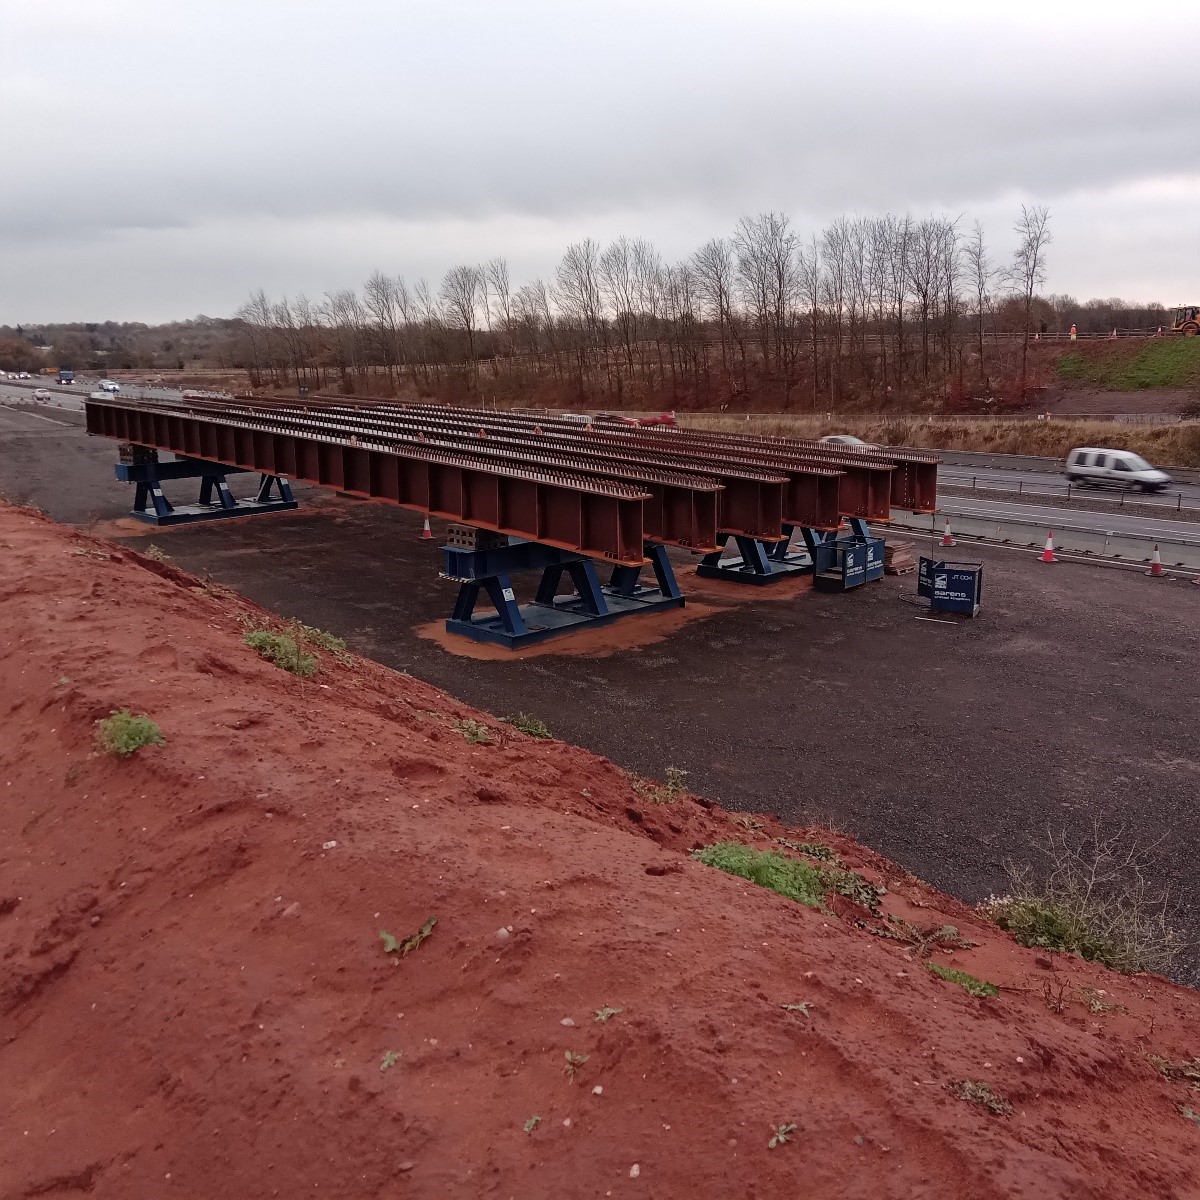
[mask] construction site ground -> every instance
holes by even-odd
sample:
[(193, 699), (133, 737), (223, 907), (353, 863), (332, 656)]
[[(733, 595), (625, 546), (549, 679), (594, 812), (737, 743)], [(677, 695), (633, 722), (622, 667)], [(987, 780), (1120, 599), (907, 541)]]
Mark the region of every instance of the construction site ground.
[[(1049, 829), (1083, 839), (1097, 824), (1148, 849), (1156, 879), (1169, 884), (1185, 914), (1200, 907), (1200, 821), (1194, 803), (1200, 772), (1194, 717), (1200, 697), (1200, 586), (1068, 562), (1047, 568), (1025, 553), (971, 546), (948, 554), (985, 562), (983, 610), (974, 622), (937, 623), (915, 597), (915, 576), (892, 577), (845, 595), (814, 593), (804, 583), (763, 590), (697, 580), (689, 555), (673, 555), (689, 605), (683, 612), (636, 619), (518, 653), (478, 646), (443, 633), (457, 586), (440, 578), (440, 538), (421, 542), (417, 514), (300, 487), (297, 512), (159, 531), (125, 518), (133, 491), (112, 480), (113, 443), (87, 438), (68, 422), (22, 440), (19, 453), (0, 456), (0, 493), (144, 550), (154, 545), (182, 568), (227, 585), (273, 611), (344, 636), (353, 649), (497, 715), (526, 712), (545, 720), (555, 734), (649, 777), (662, 778), (668, 766), (685, 770), (691, 788), (737, 810), (770, 810), (790, 821), (822, 821), (849, 832), (940, 888), (972, 903), (1003, 887), (1006, 860), (1034, 861)], [(1191, 955), (1180, 976), (1194, 979), (1198, 958)]]
[[(1199, 1053), (1197, 993), (1152, 976), (1118, 976), (1069, 956), (1021, 948), (969, 909), (840, 834), (727, 812), (692, 794), (658, 795), (587, 750), (527, 737), (417, 679), (323, 649), (311, 679), (286, 674), (243, 643), (246, 630), (280, 625), (274, 614), (152, 557), (58, 527), (37, 513), (0, 505), (0, 779), (0, 1196), (148, 1200), (169, 1196), (391, 1198), (814, 1197), (818, 1200), (1082, 1200), (1196, 1197), (1196, 1106), (1185, 1074)], [(945, 687), (962, 653), (913, 639), (936, 634), (987, 655), (988, 624), (923, 630), (888, 585), (857, 596), (764, 601), (684, 626), (683, 639), (707, 629), (707, 645), (663, 643), (714, 681), (762, 659), (758, 638), (791, 639), (789, 687), (775, 670), (754, 693), (708, 686), (677, 697), (633, 682), (662, 673), (664, 650), (523, 664), (536, 688), (512, 697), (559, 727), (583, 728), (582, 703), (622, 713), (638, 757), (650, 753), (644, 731), (662, 727), (655, 763), (697, 750), (721, 706), (730, 722), (706, 758), (736, 764), (748, 807), (802, 807), (840, 778), (874, 799), (928, 693), (913, 669), (913, 647)], [(1012, 600), (997, 603), (992, 660), (1012, 682), (983, 712), (949, 696), (965, 725), (995, 721), (996, 751), (971, 769), (972, 737), (890, 782), (891, 820), (961, 844), (963, 863), (982, 846), (965, 828), (978, 811), (963, 773), (991, 771), (1009, 783), (1020, 696), (1046, 681), (1020, 677), (1047, 636), (1014, 624)], [(817, 841), (880, 892), (877, 907), (832, 892), (814, 909), (691, 860), (689, 850), (729, 839), (777, 849)], [(313, 553), (312, 571), (333, 570), (319, 527), (361, 547), (337, 562), (344, 581), (374, 556), (394, 570), (418, 561), (384, 537), (413, 529), (358, 505), (275, 522), (269, 553), (237, 532), (241, 558), (279, 567)], [(165, 740), (122, 760), (97, 752), (95, 722), (119, 706), (153, 715)], [(1036, 786), (1051, 809), (1079, 747), (1048, 724)], [(860, 643), (884, 694), (849, 697), (822, 664)], [(878, 740), (829, 729), (830, 713), (901, 701)], [(1148, 789), (1168, 772), (1169, 734), (1124, 770)], [(376, 593), (375, 618), (357, 609), (361, 644), (382, 647), (392, 610)], [(295, 609), (323, 590), (318, 577), (277, 570)], [(445, 658), (491, 687), (521, 670)], [(929, 968), (963, 971), (999, 991), (978, 997)], [(204, 558), (208, 528), (170, 541), (180, 556)], [(1059, 621), (1071, 605), (1066, 569), (1051, 584)], [(805, 644), (779, 610), (807, 611)], [(604, 689), (606, 669), (622, 670), (622, 687)], [(796, 726), (784, 744), (774, 709)], [(1091, 694), (1065, 688), (1063, 708)], [(1123, 576), (1108, 581), (1121, 612)]]

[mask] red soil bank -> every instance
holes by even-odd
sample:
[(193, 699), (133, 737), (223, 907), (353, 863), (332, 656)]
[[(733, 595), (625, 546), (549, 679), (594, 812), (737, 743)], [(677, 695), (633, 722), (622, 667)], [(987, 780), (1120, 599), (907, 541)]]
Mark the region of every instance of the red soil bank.
[[(270, 616), (141, 555), (69, 532), (30, 512), (0, 506), (0, 1194), (3, 1198), (515, 1197), (789, 1198), (1189, 1197), (1199, 1195), (1200, 1129), (1179, 1111), (1200, 1103), (1147, 1061), (1200, 1055), (1198, 996), (1155, 977), (1120, 977), (1071, 958), (1022, 949), (960, 905), (841, 836), (819, 835), (886, 892), (884, 909), (927, 927), (953, 922), (978, 948), (933, 955), (1001, 986), (998, 999), (977, 999), (939, 978), (849, 901), (817, 912), (689, 860), (689, 849), (718, 840), (805, 836), (768, 818), (747, 822), (695, 799), (649, 804), (613, 764), (561, 743), (529, 740), (415, 680), (357, 659), (348, 667), (324, 652), (316, 676), (300, 680), (257, 658), (241, 635)], [(95, 753), (94, 722), (120, 706), (152, 714), (167, 742), (119, 761)], [(379, 930), (404, 937), (436, 913), (434, 934), (408, 957), (385, 953)], [(1014, 1107), (1000, 1116), (954, 1094), (963, 1079), (987, 1084)], [(463, 717), (490, 721), (495, 742), (471, 746), (454, 726)], [(789, 1142), (769, 1149), (773, 1126), (795, 1123)], [(1042, 986), (1063, 991), (1066, 1009), (1052, 1012)], [(566, 1052), (587, 1057), (567, 1076)]]

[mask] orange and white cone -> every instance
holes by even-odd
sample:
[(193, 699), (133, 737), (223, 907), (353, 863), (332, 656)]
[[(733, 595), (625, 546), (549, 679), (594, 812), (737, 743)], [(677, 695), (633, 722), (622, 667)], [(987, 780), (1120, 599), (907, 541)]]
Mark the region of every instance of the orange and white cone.
[(952, 547), (957, 544), (952, 534), (949, 518), (947, 516), (944, 526), (944, 530), (940, 544), (944, 547)]
[(432, 534), (429, 517), (427, 514), (425, 517), (422, 531), (420, 535), (420, 540), (428, 540), (432, 539)]
[(1164, 577), (1165, 573), (1162, 565), (1159, 545), (1155, 542), (1150, 568), (1144, 573), (1149, 577), (1159, 578)]
[(1054, 563), (1058, 561), (1055, 556), (1053, 542), (1053, 533), (1050, 529), (1047, 536), (1045, 547), (1039, 561), (1045, 563)]

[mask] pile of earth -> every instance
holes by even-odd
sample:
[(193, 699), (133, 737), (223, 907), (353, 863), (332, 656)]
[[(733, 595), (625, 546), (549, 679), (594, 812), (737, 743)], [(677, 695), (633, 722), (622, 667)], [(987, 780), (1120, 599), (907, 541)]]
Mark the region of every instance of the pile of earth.
[[(0, 507), (0, 1196), (15, 1197), (429, 1197), (1047, 1198), (1196, 1196), (1200, 1134), (1185, 1064), (1200, 1054), (1198, 996), (1155, 976), (1119, 976), (1074, 958), (1021, 948), (978, 915), (840, 835), (725, 812), (674, 787), (644, 783), (578, 748), (528, 736), (413, 679), (336, 650), (316, 648), (317, 671), (301, 679), (260, 658), (243, 640), (248, 630), (281, 626), (269, 612), (153, 559), (60, 528), (30, 510)], [(812, 908), (696, 861), (692, 850), (731, 840), (775, 849), (840, 883)], [(95, 723), (119, 708), (151, 715), (165, 739), (124, 759), (98, 751)], [(978, 997), (930, 966), (959, 969), (999, 989)]]

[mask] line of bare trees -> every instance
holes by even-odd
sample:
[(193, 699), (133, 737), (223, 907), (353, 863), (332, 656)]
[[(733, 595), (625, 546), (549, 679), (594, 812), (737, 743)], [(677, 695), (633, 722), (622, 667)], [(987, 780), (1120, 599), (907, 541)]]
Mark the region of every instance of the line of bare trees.
[[(1019, 247), (1008, 264), (994, 266), (978, 222), (966, 233), (959, 217), (842, 217), (805, 241), (785, 214), (769, 212), (741, 219), (731, 236), (711, 239), (682, 262), (668, 263), (646, 239), (623, 237), (605, 247), (590, 238), (568, 247), (552, 276), (513, 286), (505, 258), (450, 268), (438, 286), (376, 271), (360, 290), (329, 293), (318, 303), (303, 296), (273, 300), (260, 290), (237, 312), (245, 327), (242, 357), (257, 381), (316, 388), (336, 383), (346, 391), (415, 389), (450, 394), (552, 391), (563, 399), (629, 405), (715, 406), (760, 397), (783, 407), (861, 402), (875, 405), (945, 395), (948, 387), (991, 389), (997, 354), (993, 335), (998, 327), (1036, 332), (1038, 291), (1044, 280), (1050, 216), (1045, 208), (1024, 208), (1015, 228)], [(1023, 354), (1019, 388), (1024, 391), (1027, 370)]]

